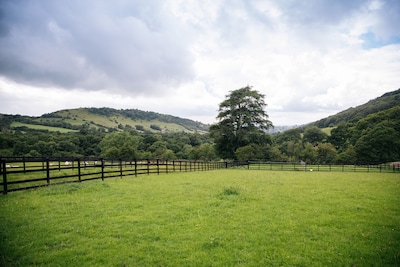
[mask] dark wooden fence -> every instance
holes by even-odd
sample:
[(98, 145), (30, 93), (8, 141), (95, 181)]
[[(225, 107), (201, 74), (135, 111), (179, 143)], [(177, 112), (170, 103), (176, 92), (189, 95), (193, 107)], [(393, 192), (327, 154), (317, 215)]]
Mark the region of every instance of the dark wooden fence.
[(215, 162), (180, 160), (170, 160), (150, 159), (152, 160), (122, 159), (86, 158), (45, 157), (2, 157), (0, 160), (1, 164), (0, 169), (1, 178), (0, 187), (0, 192), (4, 194), (13, 191), (23, 190), (33, 188), (55, 184), (79, 182), (97, 179), (104, 179), (116, 177), (144, 175), (176, 172), (206, 171), (216, 169), (227, 168), (228, 164), (224, 162)]
[(230, 167), (235, 168), (242, 168), (256, 170), (272, 170), (295, 171), (318, 171), (341, 172), (383, 172), (400, 173), (400, 163), (390, 164), (361, 164), (348, 165), (342, 164), (343, 165), (315, 164), (307, 164), (303, 162), (282, 162), (260, 161), (236, 161), (229, 164)]
[(383, 172), (400, 173), (400, 164), (362, 165), (313, 165), (297, 162), (242, 161), (226, 162), (197, 161), (185, 160), (171, 160), (149, 159), (144, 160), (130, 159), (79, 158), (53, 157), (0, 157), (0, 193), (6, 194), (9, 192), (57, 184), (77, 182), (99, 179), (104, 179), (116, 177), (145, 175), (178, 172), (185, 172), (202, 171), (231, 168), (237, 168), (253, 170), (308, 171), (364, 172)]

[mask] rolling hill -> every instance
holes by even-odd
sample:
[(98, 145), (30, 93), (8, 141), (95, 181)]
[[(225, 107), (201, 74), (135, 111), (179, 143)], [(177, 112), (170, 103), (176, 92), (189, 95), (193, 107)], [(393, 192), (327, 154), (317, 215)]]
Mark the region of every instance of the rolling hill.
[(372, 114), (387, 110), (400, 105), (400, 89), (383, 94), (382, 96), (375, 99), (371, 100), (364, 104), (360, 105), (356, 107), (352, 107), (336, 114), (319, 120), (310, 124), (316, 126), (320, 128), (324, 128), (336, 126), (342, 123), (355, 123), (371, 114)]
[(169, 115), (161, 114), (155, 112), (136, 110), (138, 109), (123, 109), (119, 110), (110, 108), (80, 108), (74, 109), (61, 110), (51, 113), (45, 114), (39, 117), (35, 117), (16, 115), (0, 115), (0, 128), (7, 128), (22, 129), (26, 128), (37, 129), (52, 131), (59, 131), (63, 128), (65, 131), (88, 130), (92, 130), (110, 132), (128, 130), (136, 130), (140, 132), (207, 132), (209, 126), (200, 122)]
[[(72, 132), (82, 130), (91, 130), (107, 132), (130, 130), (135, 130), (142, 132), (162, 133), (167, 132), (195, 132), (204, 133), (208, 131), (209, 125), (188, 119), (178, 117), (149, 111), (144, 111), (136, 109), (117, 109), (102, 107), (104, 108), (89, 108), (67, 109), (45, 114), (39, 117), (0, 114), (0, 130), (12, 128), (22, 130), (28, 128), (32, 129), (65, 132)], [(400, 105), (400, 89), (386, 93), (379, 97), (359, 106), (350, 108), (328, 117), (319, 120), (309, 124), (298, 127), (303, 129), (311, 124), (320, 128), (332, 128), (344, 123), (355, 123), (369, 115), (384, 111)], [(271, 129), (269, 133), (281, 132), (293, 128), (293, 126), (288, 126), (281, 129)]]

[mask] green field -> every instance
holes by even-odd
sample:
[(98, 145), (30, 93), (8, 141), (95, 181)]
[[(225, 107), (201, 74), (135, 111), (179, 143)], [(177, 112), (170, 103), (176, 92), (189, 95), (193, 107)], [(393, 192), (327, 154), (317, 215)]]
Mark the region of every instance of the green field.
[(32, 190), (15, 192), (0, 196), (0, 266), (6, 266), (400, 266), (400, 178), (398, 174), (383, 173), (307, 172), (252, 170), (229, 170), (191, 172), (108, 179), (53, 186)]
[(40, 130), (46, 130), (52, 132), (68, 133), (69, 132), (78, 132), (78, 130), (66, 129), (67, 128), (56, 127), (41, 125), (32, 124), (17, 122), (12, 122), (11, 124), (11, 128), (22, 127), (26, 127), (31, 129)]
[[(78, 109), (64, 110), (57, 112), (57, 115), (64, 117), (61, 121), (68, 123), (72, 125), (82, 125), (88, 123), (92, 127), (98, 128), (99, 126), (111, 128), (118, 128), (118, 125), (130, 125), (134, 130), (136, 125), (140, 125), (144, 127), (146, 131), (155, 132), (159, 132), (159, 131), (151, 129), (150, 125), (154, 124), (157, 125), (163, 129), (167, 129), (171, 132), (194, 132), (189, 130), (183, 126), (175, 123), (162, 122), (158, 120), (148, 120), (134, 119), (124, 116), (116, 114), (109, 115), (105, 116), (100, 114), (95, 114), (85, 109)], [(52, 122), (59, 121), (61, 118), (42, 118), (35, 120), (39, 123), (42, 122)]]

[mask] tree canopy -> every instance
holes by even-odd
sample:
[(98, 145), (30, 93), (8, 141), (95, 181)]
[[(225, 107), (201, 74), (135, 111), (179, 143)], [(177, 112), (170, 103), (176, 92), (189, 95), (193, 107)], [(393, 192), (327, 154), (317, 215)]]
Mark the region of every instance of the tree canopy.
[(226, 98), (219, 106), (219, 112), (217, 118), (219, 122), (210, 126), (210, 133), (214, 140), (217, 152), (220, 157), (233, 159), (237, 158), (235, 153), (237, 149), (251, 144), (254, 144), (262, 146), (269, 143), (271, 139), (266, 135), (266, 130), (272, 127), (272, 122), (268, 120), (269, 117), (265, 111), (266, 104), (264, 100), (265, 96), (257, 91), (252, 89), (250, 85), (236, 90), (230, 91)]

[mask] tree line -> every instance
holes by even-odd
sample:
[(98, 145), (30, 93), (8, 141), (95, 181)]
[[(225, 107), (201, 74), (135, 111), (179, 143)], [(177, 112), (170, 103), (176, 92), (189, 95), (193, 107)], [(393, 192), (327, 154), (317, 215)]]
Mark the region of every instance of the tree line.
[[(293, 162), (302, 161), (309, 163), (328, 164), (376, 164), (396, 161), (400, 161), (400, 110), (398, 92), (391, 93), (383, 96), (390, 97), (394, 102), (385, 110), (373, 113), (370, 108), (367, 115), (358, 120), (343, 121), (328, 134), (321, 129), (314, 125), (293, 129), (270, 136), (265, 131), (274, 125), (268, 119), (268, 115), (264, 110), (266, 104), (264, 100), (265, 96), (248, 86), (231, 92), (219, 106), (218, 123), (210, 126), (210, 134), (214, 141), (217, 155), (223, 158), (231, 158), (240, 160), (261, 159), (275, 161), (289, 161)], [(363, 109), (369, 107), (364, 104)]]
[(0, 155), (5, 156), (97, 156), (109, 158), (152, 158), (175, 159), (212, 160), (260, 160), (316, 163), (323, 164), (376, 164), (396, 161), (400, 161), (400, 106), (395, 106), (386, 110), (368, 115), (357, 121), (343, 122), (332, 129), (330, 135), (314, 125), (291, 129), (284, 132), (270, 135), (266, 132), (273, 125), (265, 111), (265, 96), (248, 86), (230, 92), (219, 106), (217, 118), (218, 122), (211, 126), (207, 134), (181, 132), (177, 133), (144, 133), (131, 128), (109, 133), (81, 128), (79, 132), (63, 133), (29, 129), (12, 130), (6, 127), (2, 127), (0, 133)]
[(217, 157), (213, 148), (211, 140), (208, 135), (195, 133), (172, 133), (164, 134), (142, 133), (133, 130), (120, 132), (107, 133), (82, 131), (77, 133), (67, 133), (51, 132), (29, 129), (26, 131), (17, 131), (5, 133), (0, 133), (0, 155), (6, 156), (96, 156), (110, 158), (152, 158), (175, 159), (192, 159), (215, 160)]

